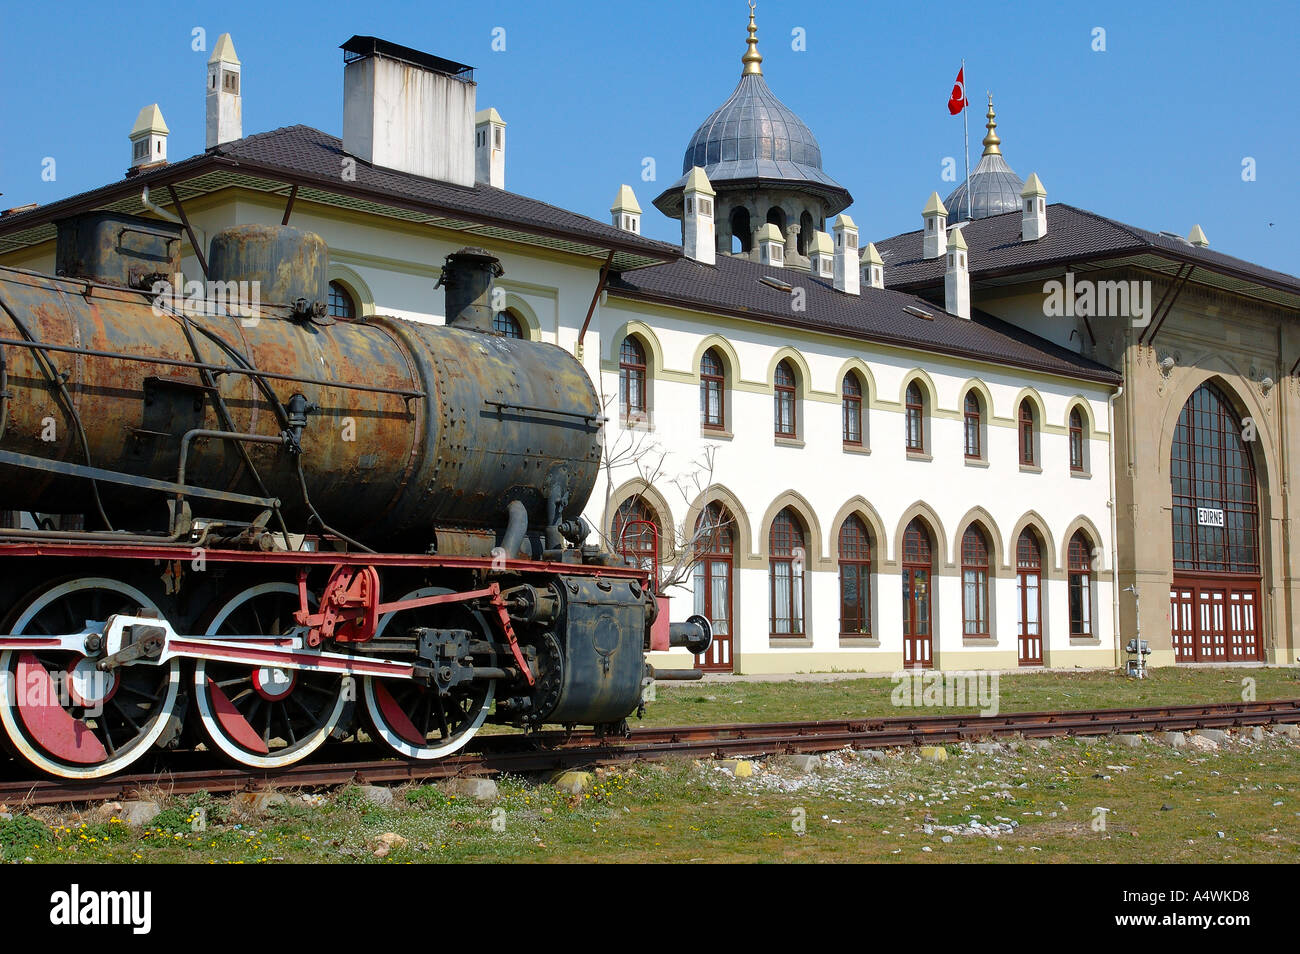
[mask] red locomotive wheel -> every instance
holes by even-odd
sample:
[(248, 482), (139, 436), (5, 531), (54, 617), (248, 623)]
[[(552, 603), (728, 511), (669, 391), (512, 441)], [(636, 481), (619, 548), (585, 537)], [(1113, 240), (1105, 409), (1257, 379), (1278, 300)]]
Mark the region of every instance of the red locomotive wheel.
[[(102, 674), (84, 657), (64, 651), (20, 651), (0, 653), (0, 720), (8, 743), (17, 755), (48, 774), (67, 779), (98, 779), (122, 770), (146, 753), (170, 727), (180, 684), (180, 663), (127, 665)], [(54, 583), (30, 597), (14, 612), (8, 632), (14, 635), (62, 635), (102, 626), (111, 615), (158, 609), (143, 592), (125, 583), (106, 578), (85, 578)]]
[[(288, 766), (308, 756), (327, 740), (339, 721), (351, 691), (351, 680), (336, 674), (200, 659), (195, 663), (192, 687), (200, 724), (212, 747), (238, 764), (259, 769), (273, 769)], [(220, 605), (206, 629), (206, 635), (239, 639), (243, 637), (299, 635), (306, 638), (307, 628), (296, 623), (293, 615), (299, 607), (298, 587), (289, 582), (268, 582), (249, 587)]]

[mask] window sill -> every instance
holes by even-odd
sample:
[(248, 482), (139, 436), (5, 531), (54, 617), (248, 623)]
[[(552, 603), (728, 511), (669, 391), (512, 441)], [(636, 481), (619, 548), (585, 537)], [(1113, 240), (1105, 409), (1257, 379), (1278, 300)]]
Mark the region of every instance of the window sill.
[(1025, 473), (1041, 474), (1042, 470), (1041, 466), (1021, 463), (1019, 467), (1020, 472)]
[(871, 455), (871, 449), (861, 444), (857, 444), (843, 443), (843, 449), (844, 453), (863, 455)]
[(840, 634), (839, 643), (840, 648), (854, 648), (861, 649), (880, 648), (881, 642), (879, 638), (862, 635), (844, 634)]
[(1084, 479), (1091, 479), (1092, 475), (1091, 472), (1084, 470), (1077, 470), (1071, 469), (1070, 474), (1071, 478)]
[(774, 444), (777, 446), (784, 446), (798, 448), (802, 448), (806, 446), (803, 440), (793, 437), (774, 436)]
[(807, 649), (812, 647), (812, 639), (809, 637), (791, 636), (769, 636), (769, 648), (802, 648)]
[(917, 451), (908, 449), (906, 455), (908, 460), (924, 462), (931, 462), (933, 459), (932, 455), (921, 451)]
[(704, 438), (730, 441), (734, 437), (733, 433), (727, 430), (702, 426), (700, 430), (700, 436)]
[(1086, 646), (1101, 646), (1101, 641), (1100, 637), (1092, 636), (1079, 636), (1071, 635), (1069, 639), (1070, 646), (1074, 647), (1077, 646), (1081, 647)]
[(964, 461), (966, 467), (988, 468), (990, 465), (988, 460), (983, 458), (978, 458), (966, 457)]
[(644, 416), (631, 418), (627, 417), (620, 417), (620, 421), (622, 428), (626, 430), (650, 432), (654, 430), (653, 424), (648, 417)]
[(997, 641), (989, 635), (963, 635), (963, 647), (993, 647), (997, 646)]

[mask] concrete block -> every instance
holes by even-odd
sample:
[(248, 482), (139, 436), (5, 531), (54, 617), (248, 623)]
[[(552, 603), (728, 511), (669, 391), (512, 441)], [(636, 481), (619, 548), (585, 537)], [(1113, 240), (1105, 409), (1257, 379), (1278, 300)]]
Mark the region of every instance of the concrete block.
[(1116, 735), (1116, 742), (1127, 747), (1136, 748), (1141, 746), (1144, 741), (1144, 737), (1140, 734), (1125, 733)]
[(753, 766), (751, 762), (747, 760), (735, 759), (725, 759), (718, 761), (720, 765), (730, 770), (734, 776), (738, 778), (749, 777), (753, 775)]
[(1300, 725), (1292, 724), (1280, 724), (1273, 727), (1274, 734), (1293, 740), (1300, 740)]
[(822, 764), (821, 758), (814, 754), (794, 754), (777, 756), (773, 760), (780, 768), (802, 774), (811, 774), (816, 772)]
[(481, 802), (492, 802), (498, 798), (498, 788), (496, 782), (490, 779), (465, 777), (452, 779), (447, 782), (444, 788), (447, 794), (471, 799)]
[(1263, 726), (1255, 726), (1247, 727), (1242, 730), (1244, 736), (1253, 741), (1259, 742), (1264, 740), (1265, 736)]
[(561, 791), (570, 794), (582, 794), (592, 787), (594, 783), (594, 776), (591, 772), (577, 771), (566, 771), (558, 773), (552, 777), (552, 784)]
[(1220, 745), (1224, 744), (1230, 741), (1230, 735), (1225, 731), (1220, 729), (1208, 728), (1196, 730), (1195, 735), (1206, 739)]
[(997, 754), (1005, 751), (1004, 746), (996, 742), (976, 742), (972, 747), (974, 752), (978, 754)]
[(133, 800), (122, 803), (120, 816), (123, 822), (133, 827), (142, 827), (150, 822), (160, 813), (161, 809), (157, 802), (145, 800)]
[(948, 760), (948, 753), (946, 748), (942, 746), (921, 746), (919, 753), (922, 758), (928, 760), (938, 762), (942, 762)]
[(1185, 733), (1178, 731), (1157, 733), (1157, 739), (1168, 746), (1175, 748), (1183, 748), (1187, 743)]

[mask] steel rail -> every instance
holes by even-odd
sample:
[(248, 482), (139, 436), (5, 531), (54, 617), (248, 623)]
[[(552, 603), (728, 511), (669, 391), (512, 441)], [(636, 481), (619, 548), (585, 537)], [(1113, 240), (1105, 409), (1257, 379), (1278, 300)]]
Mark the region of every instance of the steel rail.
[[(992, 717), (969, 715), (881, 717), (820, 721), (661, 727), (632, 730), (625, 738), (603, 738), (592, 732), (515, 733), (477, 737), (471, 751), (428, 763), (375, 757), (343, 762), (301, 763), (272, 773), (230, 768), (178, 768), (150, 774), (133, 774), (86, 782), (53, 780), (0, 780), (0, 801), (8, 806), (71, 803), (123, 798), (159, 790), (178, 795), (200, 792), (232, 792), (270, 787), (308, 788), (355, 783), (399, 783), (498, 773), (543, 772), (575, 767), (684, 756), (700, 758), (774, 755), (943, 743), (1019, 735), (1032, 738), (1073, 735), (1096, 736), (1120, 732), (1151, 732), (1300, 722), (1300, 698), (1246, 703), (1218, 703), (1130, 708), (1007, 713)], [(361, 750), (369, 755), (377, 750), (367, 745)]]

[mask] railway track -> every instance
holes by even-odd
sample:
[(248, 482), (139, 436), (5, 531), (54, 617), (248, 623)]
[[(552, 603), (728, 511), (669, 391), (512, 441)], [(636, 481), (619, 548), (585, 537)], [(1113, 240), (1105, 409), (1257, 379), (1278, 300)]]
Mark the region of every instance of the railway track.
[(300, 763), (277, 772), (259, 772), (198, 764), (75, 784), (57, 780), (0, 780), (0, 801), (9, 806), (72, 803), (130, 797), (148, 790), (182, 794), (239, 791), (267, 787), (312, 788), (358, 782), (368, 784), (432, 780), (459, 776), (538, 772), (672, 756), (730, 757), (834, 751), (848, 746), (859, 749), (942, 743), (1017, 735), (1034, 738), (1069, 735), (1100, 735), (1300, 722), (1300, 699), (1270, 701), (1088, 710), (1004, 713), (996, 716), (958, 715), (879, 717), (820, 721), (635, 728), (627, 737), (603, 738), (591, 732), (548, 732), (526, 735), (516, 733), (478, 737), (472, 751), (431, 762), (412, 762), (378, 757), (336, 762)]

